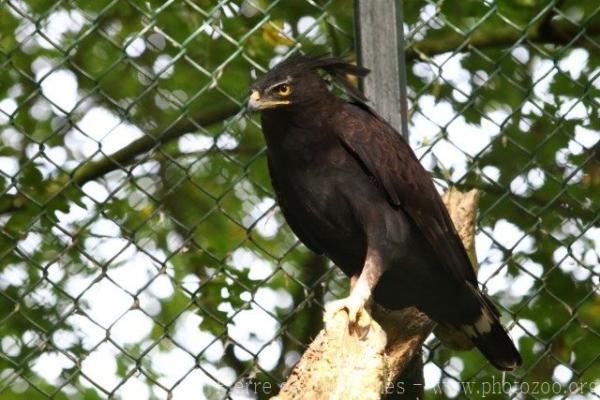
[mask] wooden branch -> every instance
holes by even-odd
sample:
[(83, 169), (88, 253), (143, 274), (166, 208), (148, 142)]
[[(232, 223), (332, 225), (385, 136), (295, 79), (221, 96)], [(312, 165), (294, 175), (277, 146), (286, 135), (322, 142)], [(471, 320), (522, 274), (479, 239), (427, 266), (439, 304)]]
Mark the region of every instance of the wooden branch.
[[(436, 55), (451, 52), (467, 52), (474, 48), (494, 48), (511, 47), (523, 39), (523, 45), (534, 43), (541, 45), (566, 45), (585, 48), (597, 52), (600, 46), (600, 41), (594, 40), (592, 36), (600, 35), (600, 25), (591, 23), (580, 27), (565, 21), (554, 21), (544, 19), (542, 23), (526, 32), (522, 32), (512, 26), (499, 26), (492, 32), (477, 31), (467, 34), (460, 34), (454, 31), (447, 31), (443, 35), (429, 37), (422, 40), (407, 43), (406, 54), (407, 61), (422, 60), (427, 60)], [(580, 35), (583, 30), (587, 35)]]
[[(135, 161), (137, 157), (150, 151), (169, 141), (173, 140), (187, 133), (194, 132), (201, 126), (205, 127), (222, 121), (240, 111), (240, 107), (232, 102), (215, 104), (201, 111), (192, 118), (181, 118), (165, 130), (161, 132), (152, 132), (130, 143), (121, 149), (96, 161), (85, 160), (79, 166), (69, 173), (69, 177), (64, 176), (55, 178), (54, 182), (56, 191), (60, 191), (68, 184), (75, 184), (80, 186), (86, 183), (97, 179), (112, 171), (129, 165)], [(26, 206), (29, 202), (26, 196), (19, 194), (14, 195), (6, 194), (0, 196), (0, 215), (16, 211)]]
[[(275, 398), (279, 400), (306, 399), (331, 399), (358, 400), (379, 399), (386, 395), (397, 399), (410, 392), (412, 398), (422, 397), (422, 384), (419, 388), (405, 386), (405, 382), (398, 380), (416, 355), (420, 355), (421, 346), (436, 325), (424, 314), (413, 307), (396, 311), (386, 310), (375, 305), (372, 310), (374, 320), (366, 337), (362, 339), (348, 332), (348, 321), (346, 313), (337, 313), (328, 330), (322, 330), (308, 348)], [(465, 193), (452, 189), (443, 196), (445, 203), (470, 257), (475, 260), (474, 244), (475, 222), (479, 192), (475, 190)], [(441, 332), (449, 335), (449, 340), (456, 341), (455, 332)]]
[(97, 161), (90, 162), (86, 160), (77, 168), (73, 171), (73, 182), (81, 185), (131, 163), (136, 157), (149, 151), (154, 148), (158, 147), (164, 143), (177, 138), (187, 133), (193, 132), (197, 131), (200, 126), (208, 126), (221, 121), (239, 112), (240, 107), (232, 102), (214, 105), (203, 110), (192, 120), (185, 118), (179, 120), (163, 132), (148, 134), (132, 142), (123, 148)]

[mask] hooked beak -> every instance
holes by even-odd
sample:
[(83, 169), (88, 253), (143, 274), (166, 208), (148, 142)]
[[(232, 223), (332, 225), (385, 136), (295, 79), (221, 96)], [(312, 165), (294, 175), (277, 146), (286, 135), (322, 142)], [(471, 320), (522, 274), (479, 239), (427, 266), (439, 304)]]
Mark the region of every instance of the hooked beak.
[(286, 105), (291, 103), (286, 100), (272, 100), (264, 99), (266, 100), (261, 99), (260, 94), (257, 90), (252, 90), (247, 106), (248, 111), (258, 111), (271, 108), (274, 108), (281, 105)]
[(261, 104), (260, 95), (258, 91), (256, 90), (252, 90), (248, 103), (247, 108), (251, 112), (260, 110), (261, 108)]

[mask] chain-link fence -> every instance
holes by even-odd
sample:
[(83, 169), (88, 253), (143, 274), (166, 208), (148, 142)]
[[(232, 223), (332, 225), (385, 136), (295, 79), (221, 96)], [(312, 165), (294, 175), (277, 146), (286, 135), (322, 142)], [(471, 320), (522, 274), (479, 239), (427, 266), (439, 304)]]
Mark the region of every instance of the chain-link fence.
[[(3, 0), (0, 9), (0, 399), (129, 399), (266, 398), (273, 394), (321, 326), (322, 303), (345, 294), (347, 283), (329, 262), (308, 252), (293, 236), (276, 207), (270, 187), (259, 123), (242, 109), (250, 82), (259, 74), (293, 51), (336, 54), (355, 60), (353, 3), (349, 0), (223, 1), (40, 1)], [(435, 1), (414, 0), (404, 4), (411, 143), (442, 187), (448, 182), (463, 189), (478, 188), (482, 193), (477, 242), (482, 287), (502, 305), (505, 318), (524, 357), (524, 366), (511, 375), (500, 376), (476, 351), (454, 353), (431, 338), (424, 353), (426, 394), (433, 398), (577, 398), (600, 398), (600, 367), (599, 224), (600, 184), (598, 96), (600, 92), (600, 6), (594, 1), (499, 0)], [(513, 386), (486, 386), (504, 379)]]
[[(511, 334), (518, 342), (526, 364), (514, 374), (515, 387), (487, 392), (498, 397), (538, 398), (597, 397), (600, 391), (594, 389), (600, 377), (600, 312), (598, 252), (600, 243), (598, 206), (600, 202), (598, 143), (600, 139), (598, 105), (600, 76), (598, 3), (583, 1), (516, 1), (452, 2), (407, 2), (405, 12), (408, 31), (409, 94), (411, 105), (411, 140), (424, 162), (438, 177), (464, 189), (478, 188), (482, 194), (476, 242), (480, 264), (479, 281), (513, 319)], [(434, 344), (425, 370), (441, 380), (446, 397), (461, 393), (467, 397), (482, 397), (481, 393), (469, 392), (490, 380), (490, 371), (470, 356), (460, 357)], [(472, 389), (467, 382), (479, 382)]]

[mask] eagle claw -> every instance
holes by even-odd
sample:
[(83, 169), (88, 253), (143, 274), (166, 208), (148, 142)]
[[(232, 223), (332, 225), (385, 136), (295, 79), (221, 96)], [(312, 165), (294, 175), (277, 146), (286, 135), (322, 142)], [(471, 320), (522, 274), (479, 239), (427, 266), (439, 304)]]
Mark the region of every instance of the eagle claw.
[(350, 333), (356, 333), (359, 338), (362, 339), (366, 338), (370, 328), (371, 320), (366, 304), (366, 300), (361, 300), (353, 298), (353, 296), (349, 296), (349, 297), (331, 302), (326, 305), (323, 319), (327, 330), (331, 330), (334, 325), (333, 321), (337, 313), (344, 311), (348, 313), (348, 328)]

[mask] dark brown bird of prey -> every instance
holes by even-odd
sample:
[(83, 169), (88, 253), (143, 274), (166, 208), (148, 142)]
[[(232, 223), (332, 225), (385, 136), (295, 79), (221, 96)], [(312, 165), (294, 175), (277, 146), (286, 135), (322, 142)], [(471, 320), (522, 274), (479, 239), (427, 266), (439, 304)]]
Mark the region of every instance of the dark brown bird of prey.
[[(437, 323), (466, 334), (493, 365), (502, 370), (512, 370), (521, 364), (521, 357), (499, 320), (499, 313), (491, 301), (479, 290), (474, 270), (453, 224), (428, 172), (424, 169), (407, 143), (392, 127), (365, 104), (366, 99), (347, 79), (347, 75), (364, 76), (370, 71), (337, 58), (296, 55), (281, 63), (261, 77), (252, 85), (248, 109), (260, 112), (262, 127), (267, 144), (269, 172), (279, 205), (292, 230), (308, 248), (331, 259), (352, 281), (350, 296), (326, 306), (325, 322), (336, 312), (347, 311), (351, 325), (369, 319), (367, 310), (371, 300), (392, 311), (414, 305)], [(352, 100), (347, 101), (331, 93), (319, 70), (324, 71), (343, 86)]]

